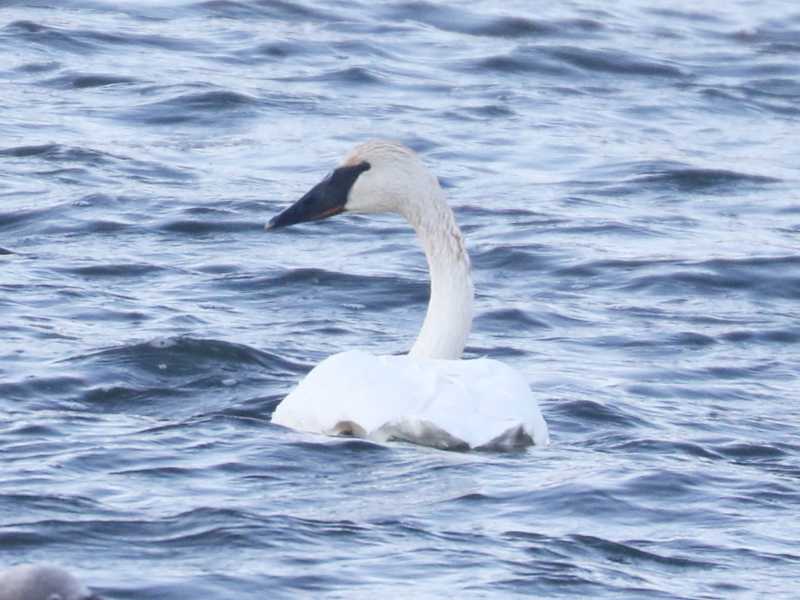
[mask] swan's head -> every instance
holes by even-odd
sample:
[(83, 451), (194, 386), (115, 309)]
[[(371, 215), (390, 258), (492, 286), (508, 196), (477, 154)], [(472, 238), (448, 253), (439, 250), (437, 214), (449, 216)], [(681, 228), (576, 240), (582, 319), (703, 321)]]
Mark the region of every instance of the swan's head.
[(18, 565), (0, 573), (0, 600), (103, 600), (98, 596), (93, 594), (69, 573), (57, 567), (46, 565)]
[(346, 211), (361, 213), (394, 212), (408, 217), (414, 212), (414, 206), (439, 187), (436, 178), (428, 171), (414, 152), (401, 144), (381, 141), (369, 141), (354, 148), (337, 168), (296, 202), (270, 220), (265, 229), (273, 229), (304, 222), (323, 219)]

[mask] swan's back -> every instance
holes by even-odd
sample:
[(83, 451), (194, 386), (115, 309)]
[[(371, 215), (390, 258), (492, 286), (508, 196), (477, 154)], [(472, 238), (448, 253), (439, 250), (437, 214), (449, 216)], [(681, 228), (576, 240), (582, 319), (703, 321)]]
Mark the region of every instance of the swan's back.
[(401, 439), (429, 446), (452, 449), (487, 448), (503, 449), (531, 445), (545, 445), (549, 442), (547, 426), (525, 380), (510, 367), (492, 359), (456, 360), (422, 359), (405, 356), (375, 356), (363, 351), (354, 350), (331, 356), (318, 365), (279, 406), (272, 417), (273, 422), (299, 430), (337, 435), (348, 434), (375, 440)]

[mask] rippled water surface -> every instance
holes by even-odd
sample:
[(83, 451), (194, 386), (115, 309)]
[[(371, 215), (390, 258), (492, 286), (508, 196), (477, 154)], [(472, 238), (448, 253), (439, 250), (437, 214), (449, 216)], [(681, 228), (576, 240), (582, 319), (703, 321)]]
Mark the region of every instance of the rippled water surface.
[[(800, 9), (794, 1), (706, 3), (589, 2), (345, 2), (212, 0), (203, 2), (9, 1), (0, 2), (0, 563), (51, 562), (67, 565), (109, 599), (400, 597), (796, 598), (800, 555)], [(552, 447), (513, 454), (450, 453), (404, 445), (323, 438), (272, 426), (270, 412), (300, 377), (327, 354), (356, 346), (383, 353), (405, 351), (416, 335), (427, 300), (426, 264), (410, 230), (398, 218), (347, 216), (267, 235), (262, 224), (325, 175), (354, 143), (373, 137), (396, 138), (416, 149), (442, 182), (470, 244), (478, 308), (467, 355), (503, 359), (525, 373), (551, 427)]]

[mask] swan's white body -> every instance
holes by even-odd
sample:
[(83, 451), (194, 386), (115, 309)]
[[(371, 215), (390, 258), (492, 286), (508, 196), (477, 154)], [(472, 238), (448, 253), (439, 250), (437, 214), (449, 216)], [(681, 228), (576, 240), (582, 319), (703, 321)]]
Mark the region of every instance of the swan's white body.
[(333, 355), (314, 368), (274, 411), (272, 422), (298, 430), (335, 435), (354, 435), (379, 441), (398, 439), (440, 448), (506, 448), (549, 443), (547, 426), (524, 378), (506, 364), (487, 359), (460, 360), (471, 327), (473, 294), (469, 259), (462, 236), (437, 180), (410, 149), (390, 142), (369, 142), (355, 148), (342, 164), (345, 171), (349, 165), (367, 165), (347, 191), (344, 209), (355, 212), (398, 212), (413, 226), (427, 259), (431, 278), (431, 294), (425, 319), (417, 340), (407, 356), (376, 356), (357, 350)]
[(509, 449), (534, 443), (546, 445), (548, 438), (547, 426), (524, 378), (509, 366), (491, 359), (456, 360), (428, 359), (405, 356), (377, 356), (359, 349), (332, 355), (315, 367), (278, 407), (273, 416), (272, 421), (299, 430), (335, 435), (350, 434), (380, 442), (396, 439), (447, 449)]
[(96, 598), (70, 574), (60, 568), (43, 565), (19, 565), (0, 572), (0, 600), (85, 600)]

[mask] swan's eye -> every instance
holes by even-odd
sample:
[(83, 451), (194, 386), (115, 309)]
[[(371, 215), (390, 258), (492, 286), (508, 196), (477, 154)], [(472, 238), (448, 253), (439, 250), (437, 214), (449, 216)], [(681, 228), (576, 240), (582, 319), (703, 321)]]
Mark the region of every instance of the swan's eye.
[(361, 173), (370, 169), (371, 167), (369, 163), (365, 161), (356, 165), (341, 167), (334, 170), (325, 180), (328, 187), (328, 193), (335, 197), (346, 200), (350, 190)]
[(340, 167), (331, 172), (326, 179), (337, 185), (342, 185), (347, 184), (352, 185), (361, 173), (370, 169), (371, 168), (370, 164), (366, 162), (363, 162), (356, 165)]

